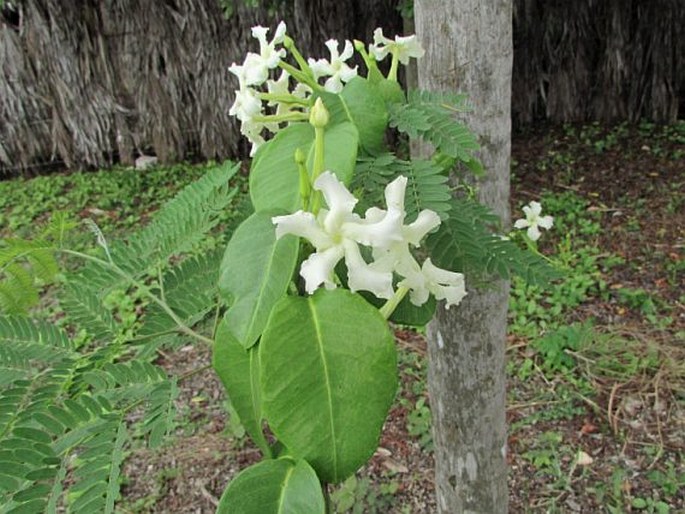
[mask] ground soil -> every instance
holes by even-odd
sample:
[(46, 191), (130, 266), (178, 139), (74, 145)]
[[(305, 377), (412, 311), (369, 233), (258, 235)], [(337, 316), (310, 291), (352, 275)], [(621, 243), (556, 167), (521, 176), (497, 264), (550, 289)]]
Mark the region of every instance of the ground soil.
[[(540, 196), (543, 190), (571, 190), (590, 200), (590, 208), (601, 210), (602, 233), (597, 236), (600, 248), (623, 257), (625, 262), (609, 269), (603, 278), (609, 286), (610, 295), (587, 302), (571, 316), (581, 320), (593, 316), (598, 326), (653, 344), (677, 361), (683, 358), (682, 342), (676, 335), (685, 328), (682, 270), (674, 276), (669, 263), (682, 262), (685, 220), (682, 197), (685, 163), (677, 153), (684, 145), (663, 138), (659, 152), (653, 150), (654, 140), (632, 128), (615, 137), (599, 128), (585, 138), (579, 137), (581, 127), (545, 127), (515, 135), (513, 143), (514, 175), (512, 205), (516, 207)], [(509, 448), (511, 512), (605, 512), (608, 504), (620, 505), (619, 513), (631, 511), (631, 499), (660, 497), (648, 475), (651, 470), (682, 469), (685, 449), (682, 378), (674, 375), (665, 358), (663, 371), (625, 381), (596, 381), (592, 395), (580, 393), (574, 412), (563, 419), (546, 420), (538, 415), (553, 404), (556, 393), (564, 384), (538, 374), (523, 382), (513, 374), (509, 384), (510, 404), (507, 417), (511, 426)], [(225, 414), (223, 388), (210, 369), (184, 382), (178, 404), (181, 419), (175, 439), (160, 450), (133, 449), (125, 462), (122, 512), (197, 513), (213, 512), (226, 483), (241, 469), (259, 459), (259, 452), (238, 433)], [(432, 452), (407, 430), (410, 407), (427, 392), (421, 389), (425, 372), (425, 341), (419, 333), (397, 330), (398, 344), (410, 358), (404, 359), (401, 394), (386, 423), (378, 452), (359, 476), (377, 488), (385, 483), (384, 493), (363, 496), (364, 506), (359, 512), (435, 513)], [(611, 292), (623, 287), (642, 288), (672, 305), (670, 326), (654, 328), (639, 311), (617, 302)], [(190, 346), (161, 357), (159, 363), (172, 373), (183, 373), (210, 364), (209, 350)], [(559, 434), (553, 443), (568, 449), (555, 461), (560, 473), (541, 473), (528, 454), (544, 434)], [(514, 364), (532, 354), (527, 341), (511, 337), (509, 355)], [(667, 502), (673, 512), (685, 512), (685, 493), (681, 487)], [(581, 463), (574, 456), (580, 450), (591, 459)], [(540, 391), (549, 391), (551, 400), (540, 401)]]

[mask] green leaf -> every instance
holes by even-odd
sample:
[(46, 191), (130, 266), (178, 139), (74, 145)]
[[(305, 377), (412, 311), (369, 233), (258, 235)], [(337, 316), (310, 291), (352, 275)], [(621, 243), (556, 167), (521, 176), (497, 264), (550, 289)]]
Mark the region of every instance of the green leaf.
[(304, 459), (297, 462), (287, 459), (267, 460), (254, 465), (244, 470), (228, 485), (221, 498), (217, 510), (217, 514), (325, 514), (325, 503), (320, 484), (315, 472)]
[(310, 462), (321, 479), (328, 482), (340, 482), (363, 465), (376, 449), (382, 426), (397, 388), (396, 353), (392, 335), (383, 316), (360, 296), (343, 289), (320, 290), (311, 297), (286, 297), (275, 306), (260, 344), (262, 395), (264, 413), (274, 434), (289, 450), (292, 455)]
[(247, 349), (254, 344), (262, 333), (274, 304), (285, 294), (297, 261), (299, 246), (299, 239), (289, 234), (277, 240), (272, 217), (281, 213), (271, 210), (253, 214), (240, 225), (229, 242), (220, 268), (219, 289), (225, 301), (234, 301), (226, 314), (225, 319), (233, 336)]
[[(263, 145), (258, 152), (253, 161), (250, 173), (250, 195), (256, 211), (271, 209), (283, 209), (291, 213), (301, 207), (301, 201), (299, 187), (299, 173), (294, 157), (295, 152), (299, 147), (308, 157), (308, 168), (311, 174), (313, 155), (314, 130), (309, 124), (301, 123), (291, 125), (278, 133), (274, 138)], [(331, 171), (345, 184), (349, 183), (354, 172), (359, 136), (356, 127), (349, 121), (343, 121), (339, 123), (332, 123), (327, 126), (324, 133), (324, 168)]]
[(378, 90), (366, 80), (360, 77), (356, 77), (347, 83), (340, 94), (346, 108), (348, 116), (358, 130), (361, 147), (368, 153), (376, 155), (384, 149), (384, 138), (388, 120), (388, 114), (383, 98)]
[(254, 346), (246, 351), (231, 333), (226, 322), (222, 321), (217, 329), (213, 351), (213, 366), (227, 391), (229, 398), (245, 429), (265, 455), (269, 456), (271, 452), (261, 429), (262, 419), (259, 380), (259, 360), (258, 347)]

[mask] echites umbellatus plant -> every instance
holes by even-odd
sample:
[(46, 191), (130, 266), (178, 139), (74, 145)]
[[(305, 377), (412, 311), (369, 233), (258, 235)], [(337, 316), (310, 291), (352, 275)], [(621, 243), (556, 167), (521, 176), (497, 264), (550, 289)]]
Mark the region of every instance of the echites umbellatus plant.
[[(454, 93), (404, 92), (397, 80), (399, 66), (425, 53), (415, 36), (388, 38), (377, 28), (372, 43), (328, 40), (329, 60), (303, 57), (281, 21), (269, 38), (269, 29), (258, 26), (251, 29), (260, 49), (229, 69), (239, 84), (230, 113), (241, 122), (241, 133), (251, 142), (250, 197), (255, 212), (238, 227), (227, 247), (221, 269), (219, 288), (228, 308), (215, 336), (214, 365), (245, 428), (265, 458), (240, 472), (226, 487), (218, 512), (311, 514), (329, 512), (328, 485), (340, 483), (364, 465), (374, 452), (398, 386), (396, 349), (389, 321), (420, 326), (431, 320), (437, 301), (444, 301), (447, 308), (457, 308), (466, 295), (466, 280), (479, 287), (514, 272), (535, 283), (545, 283), (553, 274), (534, 248), (540, 227), (551, 228), (552, 218), (540, 216), (539, 203), (526, 208), (528, 217), (515, 225), (527, 229), (528, 252), (499, 234), (499, 219), (473, 199), (465, 185), (457, 195), (447, 179), (451, 172), (460, 181), (466, 173), (482, 173), (475, 136), (453, 115), (467, 109), (466, 96)], [(430, 159), (411, 159), (392, 144), (408, 137), (425, 139), (436, 150)], [(355, 49), (366, 71), (351, 65)]]

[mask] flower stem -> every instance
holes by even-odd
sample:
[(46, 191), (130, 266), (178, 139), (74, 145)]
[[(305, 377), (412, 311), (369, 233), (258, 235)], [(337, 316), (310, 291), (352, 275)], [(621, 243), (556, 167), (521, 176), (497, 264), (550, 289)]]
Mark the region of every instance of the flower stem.
[(405, 287), (399, 287), (392, 298), (386, 301), (386, 302), (379, 310), (385, 319), (390, 319), (389, 318), (406, 295), (409, 289)]
[(397, 75), (399, 63), (399, 57), (397, 53), (393, 53), (392, 56), (392, 60), (390, 69), (387, 76), (388, 80), (395, 82), (397, 82)]
[(289, 112), (289, 113), (278, 115), (274, 115), (254, 116), (254, 121), (264, 123), (275, 123), (291, 121), (308, 121), (308, 115), (304, 113), (298, 112)]
[(312, 76), (313, 78), (313, 73), (307, 62), (296, 47), (294, 42), (291, 38), (286, 36), (284, 43), (285, 48), (289, 51), (299, 65), (302, 72)]
[(309, 86), (314, 90), (322, 90), (322, 88), (314, 79), (312, 75), (304, 71), (302, 71), (291, 65), (283, 61), (279, 61), (279, 67), (284, 70), (288, 72), (297, 82), (303, 83)]
[(310, 102), (309, 101), (295, 96), (291, 94), (285, 94), (269, 93), (259, 92), (259, 98), (263, 100), (279, 102), (280, 103), (295, 104), (304, 106), (308, 106)]
[[(324, 127), (315, 127), (314, 158), (311, 181), (312, 185), (324, 170)], [(316, 215), (321, 207), (321, 200), (322, 196), (320, 191), (314, 190), (311, 196), (311, 212)]]

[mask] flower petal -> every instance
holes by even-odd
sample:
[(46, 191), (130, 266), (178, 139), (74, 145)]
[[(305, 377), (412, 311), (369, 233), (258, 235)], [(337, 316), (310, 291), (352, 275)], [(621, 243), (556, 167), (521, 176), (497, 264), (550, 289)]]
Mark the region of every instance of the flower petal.
[(537, 241), (540, 238), (541, 234), (538, 228), (537, 223), (534, 223), (528, 228), (527, 233), (528, 237), (533, 241)]
[(385, 187), (385, 199), (388, 209), (396, 209), (404, 211), (405, 201), (405, 195), (407, 182), (407, 178), (403, 176), (399, 176)]
[(314, 184), (314, 189), (322, 192), (329, 210), (324, 222), (324, 228), (329, 234), (337, 231), (345, 219), (349, 217), (358, 201), (337, 178), (331, 171), (324, 171), (316, 180)]
[(463, 274), (449, 271), (436, 267), (428, 257), (424, 262), (422, 268), (422, 272), (427, 282), (429, 291), (439, 300), (446, 300), (446, 309), (453, 305), (458, 305), (466, 295), (465, 283)]
[(548, 215), (546, 216), (539, 217), (538, 221), (538, 225), (543, 228), (547, 229), (551, 229), (553, 225), (553, 217)]
[(322, 283), (328, 289), (334, 289), (336, 286), (333, 279), (335, 267), (344, 254), (343, 246), (337, 245), (321, 252), (317, 252), (310, 255), (302, 264), (300, 270), (300, 274), (305, 280), (305, 289), (311, 295)]
[(285, 22), (281, 21), (278, 25), (275, 32), (272, 42), (273, 45), (282, 43), (285, 39), (286, 31), (286, 26)]
[(343, 244), (345, 251), (345, 260), (348, 270), (348, 286), (351, 291), (365, 290), (370, 292), (379, 298), (390, 299), (394, 294), (392, 283), (392, 273), (380, 271), (368, 265), (362, 257), (358, 247), (353, 241), (345, 240)]
[(312, 213), (301, 210), (289, 215), (272, 217), (272, 221), (276, 226), (276, 238), (279, 239), (286, 234), (290, 234), (307, 239), (317, 250), (327, 248), (333, 245), (330, 237), (319, 225), (315, 217)]
[(529, 205), (529, 212), (536, 217), (540, 215), (542, 208), (540, 203), (536, 201), (531, 201)]
[(417, 247), (420, 246), (420, 241), (431, 231), (440, 225), (441, 221), (439, 216), (433, 211), (429, 209), (424, 209), (419, 214), (416, 220), (412, 223), (410, 225), (404, 226), (402, 232), (405, 240), (409, 243)]
[(331, 76), (334, 72), (330, 63), (325, 59), (315, 60), (309, 57), (308, 63), (316, 79), (326, 76)]
[(393, 243), (402, 241), (402, 222), (404, 215), (401, 211), (391, 210), (386, 212), (385, 216), (380, 220), (374, 223), (366, 223), (362, 220), (345, 222), (341, 227), (341, 231), (344, 237), (351, 239), (363, 245), (381, 248), (387, 248)]
[(514, 226), (515, 228), (520, 229), (526, 228), (531, 224), (525, 219), (519, 219), (515, 221)]

